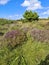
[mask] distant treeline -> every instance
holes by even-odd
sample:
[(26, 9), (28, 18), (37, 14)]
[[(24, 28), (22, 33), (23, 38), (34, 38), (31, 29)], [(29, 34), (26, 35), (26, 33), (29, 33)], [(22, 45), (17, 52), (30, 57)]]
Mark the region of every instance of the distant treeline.
[(39, 18), (39, 20), (49, 20), (48, 18)]
[(0, 18), (0, 25), (9, 24), (10, 24), (16, 21), (17, 20), (13, 20), (3, 19)]
[[(26, 19), (24, 19), (14, 20), (10, 20), (2, 18), (0, 18), (0, 25), (8, 24), (15, 23), (19, 21), (22, 21)], [(41, 20), (49, 20), (49, 19), (41, 18), (38, 19)]]

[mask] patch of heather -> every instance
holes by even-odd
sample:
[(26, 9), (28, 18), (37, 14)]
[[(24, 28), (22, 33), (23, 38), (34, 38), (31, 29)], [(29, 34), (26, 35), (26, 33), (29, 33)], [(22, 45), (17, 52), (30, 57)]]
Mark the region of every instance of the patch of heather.
[(29, 27), (24, 27), (20, 29), (25, 33), (26, 33), (30, 30)]
[(27, 37), (25, 33), (20, 30), (13, 30), (11, 31), (6, 33), (4, 37), (5, 38), (5, 42), (7, 42), (7, 45), (14, 48), (16, 46), (21, 44), (25, 42)]
[(16, 36), (16, 35), (20, 35), (20, 31), (16, 30), (11, 30), (13, 31), (8, 32), (5, 34), (5, 38), (12, 38)]
[(40, 30), (35, 28), (31, 30), (31, 37), (35, 40), (43, 42), (45, 42), (49, 43), (49, 30)]

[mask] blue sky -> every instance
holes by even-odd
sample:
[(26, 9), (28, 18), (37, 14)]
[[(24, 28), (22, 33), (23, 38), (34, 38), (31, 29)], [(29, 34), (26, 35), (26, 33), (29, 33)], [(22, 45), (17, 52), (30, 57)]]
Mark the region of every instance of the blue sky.
[(23, 13), (27, 10), (31, 10), (37, 12), (41, 19), (42, 18), (47, 18), (49, 15), (49, 0), (0, 0), (0, 18), (14, 19), (18, 19), (22, 18)]

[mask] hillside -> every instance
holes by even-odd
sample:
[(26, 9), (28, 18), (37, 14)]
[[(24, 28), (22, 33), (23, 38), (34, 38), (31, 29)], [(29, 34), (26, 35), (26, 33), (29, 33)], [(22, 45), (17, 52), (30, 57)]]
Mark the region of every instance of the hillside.
[[(7, 23), (4, 23), (0, 24), (0, 65), (46, 65), (44, 64), (45, 62), (46, 59), (46, 63), (48, 63), (49, 63), (48, 60), (49, 62), (49, 20), (43, 20), (28, 22), (22, 22), (21, 20), (19, 21), (15, 21), (17, 20), (13, 21), (9, 23), (5, 22)], [(13, 36), (13, 37), (12, 39), (9, 35)], [(8, 36), (5, 38), (5, 37), (7, 34)], [(16, 33), (17, 35), (15, 35)], [(7, 45), (8, 43), (9, 45)], [(11, 46), (9, 47), (7, 46)], [(17, 37), (18, 36), (18, 39)], [(12, 49), (11, 47), (12, 46)], [(47, 64), (48, 65), (49, 65), (49, 64)]]

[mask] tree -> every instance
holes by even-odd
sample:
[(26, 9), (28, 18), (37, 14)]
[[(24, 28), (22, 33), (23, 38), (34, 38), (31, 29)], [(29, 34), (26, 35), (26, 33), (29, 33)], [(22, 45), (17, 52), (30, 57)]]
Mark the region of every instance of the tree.
[(28, 21), (38, 20), (39, 17), (37, 13), (36, 12), (28, 11), (26, 10), (24, 14), (23, 15), (24, 19)]
[(39, 18), (38, 14), (35, 12), (33, 13), (34, 17), (33, 15), (33, 20), (38, 20)]
[(49, 20), (49, 17), (48, 18)]

